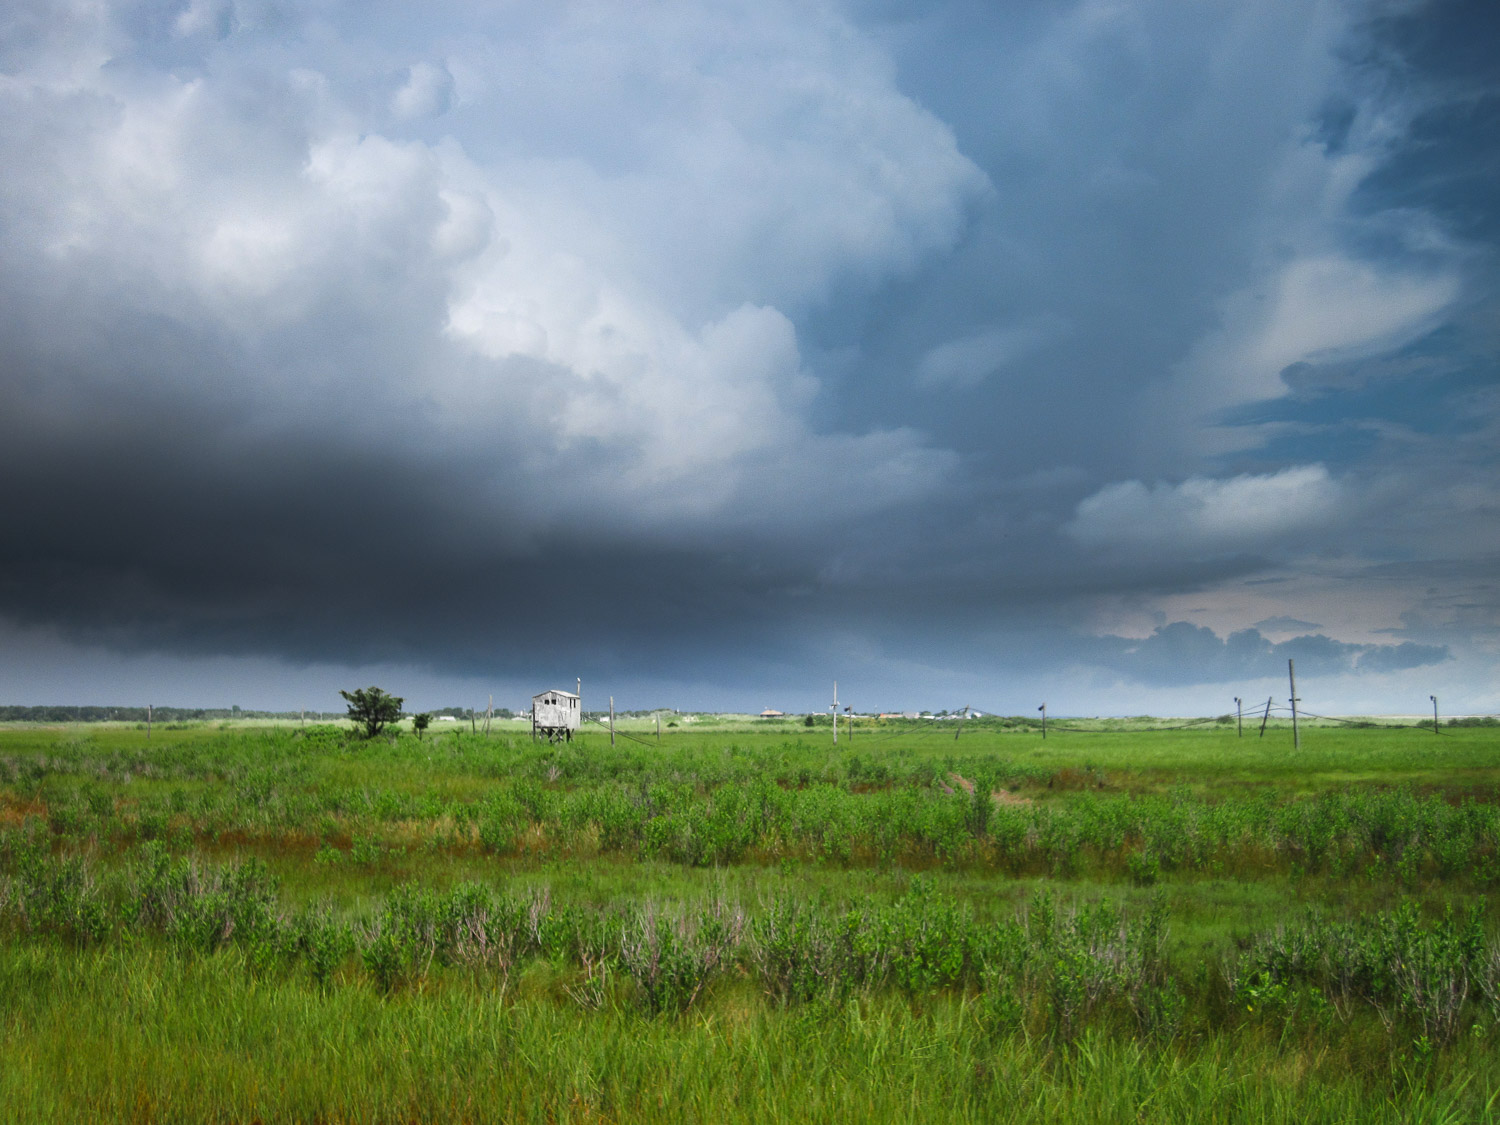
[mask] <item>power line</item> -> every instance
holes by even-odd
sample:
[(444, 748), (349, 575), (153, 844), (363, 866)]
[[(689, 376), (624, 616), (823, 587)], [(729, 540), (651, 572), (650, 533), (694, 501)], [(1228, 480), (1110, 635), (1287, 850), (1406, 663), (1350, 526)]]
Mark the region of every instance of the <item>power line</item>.
[(866, 743), (879, 743), (894, 738), (910, 734), (916, 737), (924, 737), (937, 732), (937, 724), (945, 720), (935, 717), (925, 719), (921, 719), (911, 727), (902, 728), (876, 738), (867, 739)]
[[(622, 730), (614, 730), (619, 736), (649, 747), (654, 746), (651, 742), (636, 737)], [(596, 723), (610, 730), (609, 724), (597, 718), (590, 716), (588, 720)]]
[(1071, 733), (1098, 734), (1118, 734), (1157, 733), (1187, 730), (1207, 724), (1219, 722), (1218, 717), (1210, 717), (1191, 721), (1181, 725), (1144, 728), (1118, 729), (1100, 728), (1082, 728), (1057, 725), (1055, 720), (1048, 725), (1049, 731), (1063, 731)]
[[(1048, 722), (1048, 731), (1095, 735), (1123, 735), (1185, 731), (1220, 722), (1220, 717), (1206, 717), (1175, 725), (1128, 728), (1088, 728), (1060, 725), (1054, 720)], [(935, 716), (917, 720), (910, 725), (862, 740), (864, 745), (875, 745), (900, 737), (924, 738), (936, 733), (948, 718)], [(1361, 726), (1369, 720), (1349, 719), (1317, 714), (1298, 707), (1297, 716), (1352, 726)], [(653, 743), (616, 728), (617, 735), (651, 748)], [(1417, 729), (1409, 723), (1377, 724), (1389, 729)], [(1269, 711), (1290, 713), (1291, 708), (1274, 704)], [(591, 716), (586, 719), (608, 729), (608, 723)], [(1040, 729), (1032, 721), (1022, 720), (1024, 729)]]

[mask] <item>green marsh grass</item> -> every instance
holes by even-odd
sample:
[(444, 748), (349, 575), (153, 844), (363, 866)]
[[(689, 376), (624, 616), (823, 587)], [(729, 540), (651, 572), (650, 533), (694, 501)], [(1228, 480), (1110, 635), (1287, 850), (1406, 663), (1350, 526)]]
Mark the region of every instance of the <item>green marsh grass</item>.
[(298, 980), (258, 980), (231, 956), (206, 959), (141, 949), (78, 954), (41, 946), (8, 955), (0, 967), (6, 1033), (0, 1041), (0, 1101), (10, 1119), (39, 1122), (177, 1120), (214, 1121), (848, 1121), (1095, 1122), (1099, 1121), (1466, 1122), (1493, 1114), (1497, 1087), (1491, 1054), (1465, 1042), (1441, 1061), (1393, 1058), (1378, 1049), (1353, 1062), (1341, 1048), (1286, 1043), (1274, 1030), (1208, 1035), (1184, 1049), (1089, 1032), (1063, 1050), (1048, 1042), (987, 1028), (973, 1003), (951, 998), (918, 1007), (896, 999), (856, 1000), (836, 1008), (779, 1013), (742, 991), (680, 1020), (651, 1019), (613, 1006), (594, 1012), (556, 1001), (544, 973), (503, 999), (458, 986), (384, 995), (365, 985), (324, 991)]
[(969, 1120), (1477, 1121), (1495, 1117), (1500, 1053), (1500, 731), (1485, 727), (1353, 729), (1314, 724), (1297, 754), (1284, 728), (1236, 739), (1232, 725), (1157, 734), (1100, 722), (1099, 733), (1048, 731), (999, 720), (909, 728), (859, 727), (835, 749), (827, 728), (704, 718), (655, 740), (653, 723), (620, 724), (651, 746), (590, 731), (568, 746), (539, 746), (509, 725), (488, 738), (456, 729), (358, 742), (337, 725), (213, 724), (152, 731), (104, 724), (0, 730), (0, 1118), (16, 1120), (412, 1121)]

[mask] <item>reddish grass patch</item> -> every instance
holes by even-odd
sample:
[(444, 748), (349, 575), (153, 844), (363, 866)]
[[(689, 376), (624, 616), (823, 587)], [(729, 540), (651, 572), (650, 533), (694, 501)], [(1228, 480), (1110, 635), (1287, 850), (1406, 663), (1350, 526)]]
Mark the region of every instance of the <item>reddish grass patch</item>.
[(48, 810), (45, 802), (38, 798), (24, 801), (10, 794), (0, 794), (0, 825), (11, 826), (19, 826), (29, 817), (46, 818)]

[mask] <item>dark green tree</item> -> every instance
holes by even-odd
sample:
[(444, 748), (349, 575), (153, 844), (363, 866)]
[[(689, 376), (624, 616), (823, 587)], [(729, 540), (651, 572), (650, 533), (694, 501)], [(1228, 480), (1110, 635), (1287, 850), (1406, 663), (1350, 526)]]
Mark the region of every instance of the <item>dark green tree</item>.
[(413, 716), (413, 728), (420, 740), (425, 730), (428, 729), (432, 719), (432, 714), (423, 712)]
[(366, 689), (357, 689), (352, 692), (340, 690), (340, 694), (348, 703), (347, 711), (349, 719), (364, 726), (366, 739), (375, 737), (383, 727), (399, 719), (404, 698), (389, 695), (379, 688), (372, 686)]

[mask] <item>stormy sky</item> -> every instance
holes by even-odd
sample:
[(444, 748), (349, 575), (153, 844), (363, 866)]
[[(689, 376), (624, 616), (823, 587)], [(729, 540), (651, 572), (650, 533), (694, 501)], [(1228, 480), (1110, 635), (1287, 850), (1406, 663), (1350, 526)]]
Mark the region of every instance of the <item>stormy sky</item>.
[(586, 706), (805, 710), (825, 706), (832, 686), (857, 707), (1206, 715), (1284, 691), (1288, 657), (1311, 710), (1461, 713), (1500, 711), (1500, 21), (1492, 2), (1121, 0), (500, 3), (235, 0), (10, 0), (0, 28), (0, 701), (335, 709), (337, 688), (377, 682), (417, 707), (507, 705), (583, 677)]

